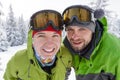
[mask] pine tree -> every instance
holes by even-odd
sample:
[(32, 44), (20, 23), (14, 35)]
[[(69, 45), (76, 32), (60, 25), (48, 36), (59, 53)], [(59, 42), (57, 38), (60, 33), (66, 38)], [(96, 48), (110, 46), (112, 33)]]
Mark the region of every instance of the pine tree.
[(115, 36), (120, 36), (119, 32), (120, 34), (120, 32), (117, 31), (120, 30), (120, 26), (119, 28), (120, 24), (119, 26), (116, 22), (118, 22), (118, 15), (114, 12), (107, 9), (105, 8), (109, 5), (108, 2), (110, 0), (97, 0), (96, 2), (92, 2), (90, 3), (93, 8), (96, 9), (103, 9), (105, 13), (106, 18), (107, 16), (108, 26), (108, 31), (111, 33), (117, 35)]
[(3, 23), (4, 25), (2, 18), (4, 14), (3, 13), (2, 8), (2, 4), (0, 2), (0, 53), (2, 51), (6, 51), (8, 46), (8, 43), (6, 37), (6, 33), (4, 27)]
[(27, 39), (26, 34), (27, 36), (27, 30), (24, 19), (23, 20), (23, 16), (22, 16), (20, 17), (19, 17), (18, 21), (18, 25), (17, 23), (21, 36), (21, 44), (25, 43), (26, 41), (26, 37)]
[(10, 46), (16, 46), (20, 45), (21, 42), (20, 39), (21, 36), (18, 28), (16, 24), (16, 20), (14, 16), (13, 10), (11, 5), (10, 4), (9, 10), (10, 10), (8, 14), (8, 16), (6, 22), (7, 23), (6, 27), (7, 35), (7, 39), (9, 43)]

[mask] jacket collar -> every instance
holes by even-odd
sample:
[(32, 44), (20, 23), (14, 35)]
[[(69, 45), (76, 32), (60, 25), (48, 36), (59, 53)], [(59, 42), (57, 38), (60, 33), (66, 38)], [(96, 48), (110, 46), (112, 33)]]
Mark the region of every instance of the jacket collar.
[(33, 62), (35, 62), (34, 59), (35, 61), (34, 50), (33, 52), (32, 39), (32, 30), (30, 29), (28, 33), (27, 44), (27, 53), (29, 60), (33, 60)]

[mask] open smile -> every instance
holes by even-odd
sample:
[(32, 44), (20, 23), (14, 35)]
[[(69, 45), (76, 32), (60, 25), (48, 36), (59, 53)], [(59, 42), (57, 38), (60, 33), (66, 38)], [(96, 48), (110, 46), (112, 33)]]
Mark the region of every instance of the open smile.
[(73, 42), (74, 45), (78, 45), (82, 43), (82, 41), (80, 42)]
[(54, 52), (55, 48), (51, 48), (53, 49), (43, 49), (43, 51), (47, 53), (51, 53)]

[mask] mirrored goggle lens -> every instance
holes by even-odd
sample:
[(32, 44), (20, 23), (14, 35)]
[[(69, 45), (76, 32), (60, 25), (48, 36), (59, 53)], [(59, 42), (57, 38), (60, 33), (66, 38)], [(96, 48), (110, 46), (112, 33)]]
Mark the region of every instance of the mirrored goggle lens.
[(67, 23), (71, 22), (71, 20), (73, 16), (77, 17), (77, 20), (80, 22), (88, 22), (92, 21), (92, 16), (90, 11), (86, 9), (78, 7), (79, 8), (71, 8), (64, 11), (63, 16), (64, 22)]
[(63, 24), (61, 15), (57, 13), (53, 12), (41, 12), (37, 14), (33, 17), (32, 22), (32, 29), (45, 29), (48, 25), (50, 22), (54, 28), (57, 29), (61, 29)]

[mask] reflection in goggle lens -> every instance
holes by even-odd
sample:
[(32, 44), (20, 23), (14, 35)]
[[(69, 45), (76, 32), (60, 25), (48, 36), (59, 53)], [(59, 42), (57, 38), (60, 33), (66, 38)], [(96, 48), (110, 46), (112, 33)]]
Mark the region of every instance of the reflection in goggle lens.
[(80, 6), (74, 6), (67, 8), (63, 13), (63, 19), (65, 24), (68, 24), (72, 22), (74, 18), (79, 22), (81, 23), (85, 23), (94, 22), (93, 17), (91, 16), (93, 16), (91, 11), (87, 9)]

